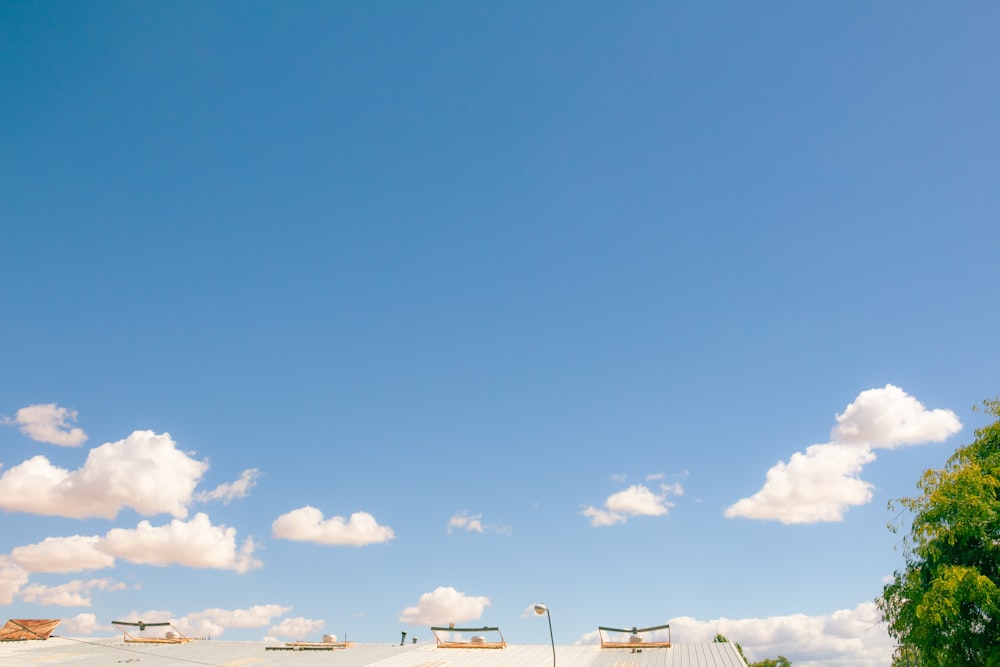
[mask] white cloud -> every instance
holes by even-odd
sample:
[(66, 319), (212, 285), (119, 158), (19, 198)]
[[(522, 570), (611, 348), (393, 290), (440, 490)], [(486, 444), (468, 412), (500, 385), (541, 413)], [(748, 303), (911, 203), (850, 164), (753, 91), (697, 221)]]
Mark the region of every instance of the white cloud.
[(797, 667), (884, 667), (889, 664), (894, 644), (881, 620), (881, 614), (872, 602), (865, 602), (854, 608), (836, 611), (829, 615), (813, 616), (799, 614), (758, 619), (730, 619), (722, 618), (712, 621), (701, 621), (688, 617), (676, 618), (669, 621), (674, 637), (683, 636), (685, 642), (710, 642), (717, 633), (725, 635), (731, 641), (740, 643), (749, 659), (758, 660), (784, 655)]
[(669, 495), (683, 496), (685, 492), (683, 485), (679, 482), (675, 482), (673, 483), (661, 483), (659, 486), (660, 490)]
[(151, 431), (136, 431), (124, 440), (104, 444), (91, 450), (83, 467), (75, 472), (55, 467), (45, 456), (36, 456), (6, 471), (0, 478), (0, 510), (80, 518), (96, 517), (114, 519), (120, 510), (127, 507), (147, 516), (165, 512), (179, 518), (186, 517), (194, 488), (208, 467), (208, 463), (196, 460), (178, 449), (168, 434), (158, 435)]
[(595, 527), (608, 526), (627, 521), (627, 517), (622, 515), (591, 506), (587, 506), (582, 512), (583, 515), (591, 519), (591, 525)]
[(255, 485), (260, 475), (260, 471), (255, 468), (244, 470), (238, 480), (234, 482), (221, 484), (211, 491), (197, 493), (195, 499), (202, 502), (217, 500), (221, 500), (223, 504), (227, 504), (233, 500), (239, 498), (244, 498), (248, 496), (249, 492)]
[(294, 639), (304, 639), (309, 636), (318, 634), (323, 628), (326, 623), (322, 620), (314, 620), (301, 617), (283, 619), (280, 623), (270, 628), (269, 632), (271, 636), (282, 637)]
[(588, 506), (581, 513), (591, 519), (591, 525), (596, 527), (612, 525), (616, 523), (625, 522), (630, 516), (658, 516), (667, 514), (669, 507), (673, 505), (665, 500), (665, 494), (658, 495), (642, 484), (637, 484), (608, 497), (604, 504), (604, 509)]
[(98, 624), (96, 615), (92, 613), (80, 613), (73, 617), (62, 619), (59, 627), (59, 631), (63, 636), (70, 635), (91, 635), (97, 631), (111, 630), (113, 626), (102, 626)]
[(99, 546), (100, 538), (96, 536), (84, 536), (76, 535), (64, 537), (49, 537), (39, 543), (14, 548), (11, 552), (11, 558), (21, 567), (27, 571), (34, 572), (61, 573), (76, 572), (114, 567), (114, 557), (100, 550)]
[(611, 511), (634, 516), (642, 515), (651, 516), (663, 515), (667, 513), (667, 506), (664, 501), (664, 496), (655, 494), (643, 485), (633, 485), (627, 489), (612, 495), (605, 502), (605, 506)]
[(27, 583), (29, 576), (28, 572), (19, 566), (10, 558), (4, 555), (0, 555), (0, 605), (8, 605), (13, 603), (14, 597), (23, 585)]
[[(168, 622), (187, 637), (207, 637), (216, 638), (224, 634), (227, 629), (240, 628), (261, 628), (270, 624), (277, 618), (291, 611), (293, 607), (275, 604), (261, 604), (242, 609), (232, 609), (210, 608), (178, 617), (166, 610), (132, 611), (119, 619), (130, 622), (144, 621), (148, 623)], [(282, 620), (276, 628), (286, 628), (290, 632), (284, 636), (292, 636), (293, 632), (306, 630), (311, 628), (317, 630), (323, 628), (324, 622), (300, 618)], [(265, 637), (265, 641), (277, 641), (272, 637)]]
[(872, 485), (858, 478), (864, 464), (875, 459), (875, 454), (866, 446), (845, 446), (832, 444), (811, 445), (804, 453), (796, 452), (787, 463), (779, 462), (767, 472), (764, 487), (755, 494), (738, 501), (725, 510), (725, 516), (778, 521), (787, 524), (795, 524), (840, 521), (849, 507), (868, 503), (872, 497)]
[(47, 605), (70, 607), (92, 607), (90, 592), (94, 590), (105, 591), (115, 591), (124, 589), (127, 585), (105, 578), (104, 579), (76, 580), (59, 585), (50, 587), (39, 584), (32, 584), (23, 588), (18, 596), (26, 602)]
[(265, 627), (275, 619), (290, 611), (293, 607), (274, 604), (266, 605), (255, 605), (249, 608), (230, 610), (215, 608), (211, 608), (192, 613), (172, 621), (173, 625), (185, 635), (193, 637), (217, 637), (222, 635), (227, 628), (254, 628)]
[(849, 507), (868, 503), (872, 498), (874, 487), (860, 478), (863, 466), (876, 458), (873, 448), (891, 449), (901, 445), (941, 441), (960, 430), (961, 424), (952, 411), (939, 409), (928, 411), (915, 399), (893, 385), (864, 391), (837, 417), (838, 425), (833, 429), (831, 442), (811, 445), (804, 452), (797, 452), (786, 462), (779, 461), (767, 472), (765, 484), (758, 492), (731, 505), (725, 511), (725, 516), (778, 521), (789, 524), (841, 521)]
[(141, 521), (135, 529), (111, 529), (100, 542), (98, 548), (103, 552), (134, 563), (158, 566), (177, 564), (194, 568), (228, 569), (241, 573), (261, 567), (260, 561), (253, 558), (255, 544), (249, 537), (237, 552), (236, 545), (236, 529), (224, 526), (213, 526), (207, 514), (198, 513), (188, 522), (177, 519), (172, 520), (170, 524), (154, 527), (147, 521)]
[(448, 526), (448, 533), (450, 534), (453, 528), (461, 529), (473, 532), (483, 533), (483, 527), (481, 521), (482, 514), (470, 515), (462, 512), (454, 515), (449, 519)]
[(831, 432), (833, 441), (841, 443), (864, 443), (876, 448), (894, 448), (900, 446), (942, 441), (961, 430), (962, 426), (957, 416), (951, 410), (941, 409), (928, 410), (916, 399), (895, 386), (888, 384), (884, 387), (864, 391), (840, 414), (836, 416), (838, 424)]
[(289, 512), (278, 517), (272, 524), (273, 536), (277, 538), (328, 545), (364, 546), (369, 544), (385, 542), (394, 538), (393, 530), (386, 526), (380, 526), (372, 515), (366, 512), (354, 512), (346, 522), (342, 516), (335, 516), (325, 520), (320, 510), (309, 505)]
[(116, 557), (133, 563), (159, 566), (180, 565), (195, 568), (228, 569), (241, 573), (261, 567), (260, 561), (254, 558), (255, 542), (248, 537), (237, 550), (236, 529), (224, 526), (213, 526), (208, 515), (199, 512), (188, 522), (177, 519), (166, 525), (154, 526), (148, 521), (141, 521), (135, 529), (118, 528), (109, 530), (104, 537), (90, 536), (49, 537), (39, 543), (13, 548), (9, 560), (27, 572), (65, 573), (114, 567)]
[(447, 530), (450, 535), (453, 529), (460, 529), (472, 532), (482, 533), (487, 532), (505, 535), (509, 535), (512, 532), (510, 527), (496, 524), (483, 524), (481, 520), (483, 514), (470, 515), (465, 511), (454, 514), (449, 520)]
[(411, 626), (444, 625), (451, 623), (460, 624), (464, 622), (477, 619), (481, 617), (486, 607), (490, 605), (489, 598), (482, 596), (469, 596), (451, 587), (439, 587), (432, 592), (421, 595), (416, 606), (404, 608), (398, 620)]
[(77, 418), (77, 412), (53, 403), (31, 405), (18, 410), (14, 418), (3, 418), (2, 423), (6, 425), (17, 425), (24, 434), (36, 441), (63, 446), (75, 447), (80, 445), (86, 441), (88, 436), (81, 428), (70, 426)]

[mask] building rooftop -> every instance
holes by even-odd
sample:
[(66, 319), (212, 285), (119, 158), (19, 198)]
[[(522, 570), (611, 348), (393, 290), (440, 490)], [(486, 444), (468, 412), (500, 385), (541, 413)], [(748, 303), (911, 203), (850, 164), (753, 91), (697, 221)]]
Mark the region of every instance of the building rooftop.
[[(92, 667), (136, 663), (136, 667), (180, 667), (186, 665), (204, 665), (214, 667), (309, 665), (349, 667), (547, 667), (552, 664), (552, 647), (548, 645), (507, 645), (504, 649), (490, 650), (471, 648), (439, 648), (431, 643), (409, 644), (354, 644), (347, 647), (322, 650), (267, 650), (286, 645), (261, 642), (210, 640), (197, 640), (179, 644), (129, 644), (120, 639), (97, 639), (54, 636), (46, 640), (0, 642), (0, 667), (22, 667), (33, 664), (51, 666)], [(670, 647), (602, 648), (596, 645), (556, 645), (557, 665), (575, 667), (747, 667), (733, 646), (729, 643), (675, 644)]]

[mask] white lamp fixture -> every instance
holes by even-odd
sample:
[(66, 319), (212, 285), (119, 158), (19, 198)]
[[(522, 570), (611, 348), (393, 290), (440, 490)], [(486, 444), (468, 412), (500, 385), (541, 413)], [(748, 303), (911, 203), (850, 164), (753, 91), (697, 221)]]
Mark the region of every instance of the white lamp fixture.
[(552, 661), (553, 667), (556, 665), (556, 656), (553, 631), (552, 630), (551, 615), (547, 605), (540, 603), (536, 603), (533, 608), (537, 615), (547, 615), (550, 634), (550, 641), (552, 648), (552, 654), (553, 658)]

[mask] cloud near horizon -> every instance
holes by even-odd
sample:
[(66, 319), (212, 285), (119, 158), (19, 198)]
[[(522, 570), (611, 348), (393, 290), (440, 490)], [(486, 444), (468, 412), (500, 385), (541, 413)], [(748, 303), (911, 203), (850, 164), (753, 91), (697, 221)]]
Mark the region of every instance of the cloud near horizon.
[(293, 607), (274, 604), (262, 604), (240, 609), (232, 609), (210, 608), (177, 617), (172, 612), (164, 610), (147, 610), (142, 612), (132, 611), (119, 620), (131, 622), (169, 622), (187, 637), (217, 637), (223, 635), (226, 629), (235, 628), (261, 628), (271, 624), (274, 620), (291, 611)]
[(341, 516), (335, 516), (325, 520), (321, 510), (311, 506), (306, 506), (279, 516), (272, 524), (272, 533), (275, 538), (335, 546), (354, 546), (359, 547), (388, 541), (394, 539), (394, 532), (389, 526), (380, 526), (372, 514), (360, 511), (353, 513), (348, 521)]
[(72, 471), (55, 466), (44, 456), (38, 455), (5, 471), (0, 477), (0, 510), (80, 519), (93, 518), (115, 519), (121, 510), (130, 508), (145, 516), (167, 513), (177, 518), (185, 518), (196, 486), (208, 468), (207, 461), (198, 461), (178, 449), (168, 433), (158, 434), (148, 430), (134, 432), (125, 439), (91, 449), (82, 468)]
[(26, 602), (37, 604), (67, 607), (91, 607), (92, 603), (89, 593), (94, 590), (105, 591), (116, 591), (126, 589), (126, 584), (106, 578), (101, 579), (81, 580), (75, 580), (56, 586), (46, 586), (39, 584), (32, 584), (24, 587), (19, 593), (19, 597)]
[(453, 623), (458, 624), (481, 618), (487, 606), (491, 605), (490, 598), (483, 596), (469, 596), (451, 587), (438, 587), (434, 591), (422, 594), (415, 606), (403, 608), (398, 621), (414, 626), (441, 626)]
[(99, 631), (112, 630), (114, 626), (103, 626), (98, 623), (96, 615), (92, 613), (80, 613), (73, 617), (69, 618), (63, 618), (59, 626), (59, 631), (64, 634), (66, 633), (74, 635), (91, 635), (95, 632)]
[(293, 607), (274, 604), (253, 605), (247, 608), (231, 610), (216, 608), (211, 608), (188, 614), (171, 622), (187, 636), (211, 637), (221, 636), (228, 628), (261, 628), (271, 624), (273, 620), (291, 611)]
[[(852, 609), (838, 610), (829, 615), (811, 616), (800, 614), (762, 618), (738, 619), (719, 618), (714, 620), (702, 621), (692, 617), (676, 617), (668, 620), (673, 638), (683, 637), (685, 643), (712, 642), (717, 634), (722, 634), (731, 641), (740, 644), (749, 659), (758, 660), (784, 655), (797, 667), (883, 667), (889, 663), (894, 643), (881, 620), (880, 612), (873, 602), (865, 602)], [(578, 644), (596, 644), (600, 642), (599, 632), (595, 631), (585, 634)], [(650, 639), (666, 639), (665, 630), (659, 634), (651, 633)]]
[(51, 402), (50, 404), (35, 404), (19, 409), (13, 418), (3, 417), (0, 422), (5, 425), (17, 425), (21, 432), (33, 440), (59, 446), (74, 447), (82, 445), (88, 438), (87, 434), (81, 428), (70, 425), (76, 422), (78, 413), (74, 411)]
[(840, 521), (850, 507), (869, 503), (873, 495), (873, 486), (859, 477), (864, 465), (876, 459), (875, 449), (892, 449), (902, 446), (944, 441), (963, 427), (954, 412), (942, 409), (928, 410), (916, 399), (897, 387), (888, 384), (884, 387), (864, 391), (836, 417), (837, 425), (831, 430), (831, 442), (811, 445), (803, 452), (795, 452), (787, 462), (779, 461), (767, 472), (764, 486), (754, 495), (739, 500), (725, 510), (725, 516), (777, 521), (787, 524), (802, 524)]
[(322, 630), (325, 625), (325, 620), (310, 619), (303, 617), (285, 618), (279, 623), (268, 630), (270, 636), (301, 640), (313, 635), (317, 635)]

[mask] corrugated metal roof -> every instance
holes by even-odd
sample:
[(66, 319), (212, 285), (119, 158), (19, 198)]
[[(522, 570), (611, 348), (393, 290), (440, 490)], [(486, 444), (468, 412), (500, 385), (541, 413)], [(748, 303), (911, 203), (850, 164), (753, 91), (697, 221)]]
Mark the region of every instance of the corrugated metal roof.
[[(43, 642), (9, 642), (0, 644), (0, 667), (20, 667), (33, 664), (43, 664), (47, 666), (102, 667), (112, 664), (137, 661), (144, 667), (181, 667), (185, 665), (202, 665), (212, 667), (241, 667), (251, 665), (266, 667), (298, 666), (365, 667), (547, 667), (552, 664), (552, 650), (550, 645), (511, 645), (501, 650), (467, 649), (440, 649), (429, 643), (401, 645), (375, 644), (358, 644), (349, 648), (326, 651), (268, 651), (266, 643), (212, 640), (198, 641), (177, 645), (129, 645), (118, 639), (79, 639), (53, 637)], [(670, 648), (624, 649), (605, 649), (592, 645), (556, 646), (557, 664), (563, 667), (746, 667), (731, 643), (675, 644)]]
[(589, 665), (593, 667), (747, 667), (731, 643), (675, 644), (670, 649), (648, 649), (644, 650), (620, 649), (602, 649), (597, 659)]

